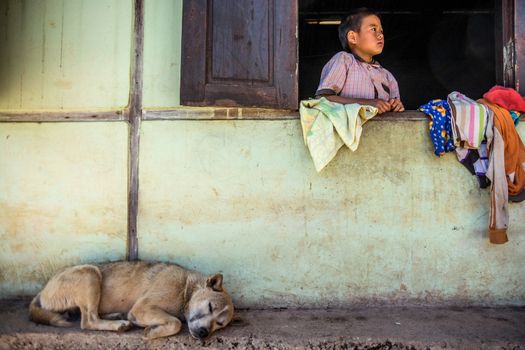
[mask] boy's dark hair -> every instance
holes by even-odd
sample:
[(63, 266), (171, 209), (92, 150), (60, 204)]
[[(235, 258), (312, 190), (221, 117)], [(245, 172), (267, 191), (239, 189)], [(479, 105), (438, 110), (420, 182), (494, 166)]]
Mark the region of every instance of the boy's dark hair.
[(350, 31), (359, 32), (362, 23), (362, 19), (370, 15), (374, 15), (380, 17), (376, 12), (370, 9), (366, 8), (357, 8), (359, 9), (352, 10), (348, 16), (342, 20), (338, 28), (339, 34), (339, 39), (344, 50), (350, 53), (350, 48), (347, 41), (347, 33)]

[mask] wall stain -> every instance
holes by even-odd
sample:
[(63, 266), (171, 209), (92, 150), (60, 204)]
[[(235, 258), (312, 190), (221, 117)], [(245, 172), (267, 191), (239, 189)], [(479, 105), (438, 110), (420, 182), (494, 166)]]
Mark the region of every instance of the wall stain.
[(60, 79), (54, 81), (53, 85), (59, 88), (64, 90), (68, 90), (72, 89), (73, 83), (72, 81), (64, 79)]
[[(82, 214), (78, 213), (65, 217), (58, 215), (59, 212), (49, 208), (32, 208), (29, 204), (11, 205), (0, 204), (0, 220), (6, 241), (11, 242), (17, 242), (20, 238), (29, 234), (35, 233), (43, 235), (55, 233), (64, 222), (69, 223), (70, 229), (70, 235), (95, 234), (100, 234), (107, 237), (125, 239), (127, 234), (123, 224), (124, 220), (112, 220), (103, 218), (113, 218), (118, 216), (118, 212), (111, 207), (105, 208), (96, 207), (91, 209), (87, 208)], [(89, 213), (98, 212), (102, 220), (93, 221)], [(14, 247), (19, 247), (19, 243), (14, 243)]]
[[(240, 193), (222, 193), (218, 196), (219, 191), (215, 189), (211, 195), (205, 199), (196, 194), (190, 197), (183, 198), (177, 201), (159, 201), (145, 208), (141, 208), (141, 215), (146, 216), (153, 215), (159, 223), (179, 222), (185, 225), (197, 224), (248, 221), (264, 218), (271, 220), (276, 220), (280, 218), (295, 216), (304, 217), (305, 204), (291, 198), (287, 199), (271, 196), (249, 197)], [(320, 199), (307, 204), (308, 213), (328, 213), (333, 212), (334, 203), (326, 199)], [(207, 203), (205, 207), (202, 205), (203, 201)]]
[(4, 235), (7, 236), (6, 239), (16, 241), (16, 237), (20, 234), (26, 233), (29, 227), (33, 229), (36, 227), (48, 226), (52, 221), (52, 213), (47, 212), (46, 210), (30, 208), (28, 204), (23, 204), (15, 206), (4, 205), (0, 204), (0, 221), (4, 230)]

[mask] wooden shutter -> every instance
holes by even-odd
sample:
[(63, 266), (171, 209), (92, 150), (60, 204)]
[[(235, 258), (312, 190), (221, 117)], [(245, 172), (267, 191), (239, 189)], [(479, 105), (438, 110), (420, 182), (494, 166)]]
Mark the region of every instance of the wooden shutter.
[(292, 0), (184, 0), (183, 7), (181, 97), (182, 104), (201, 106), (210, 105), (233, 106), (247, 106), (298, 109), (297, 58), (297, 2)]

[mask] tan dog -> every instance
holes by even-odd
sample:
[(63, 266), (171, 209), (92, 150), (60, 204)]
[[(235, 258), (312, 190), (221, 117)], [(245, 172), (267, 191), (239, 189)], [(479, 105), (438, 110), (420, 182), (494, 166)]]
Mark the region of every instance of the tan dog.
[(170, 336), (178, 333), (182, 325), (181, 321), (187, 320), (190, 333), (195, 338), (202, 339), (231, 322), (234, 310), (231, 298), (222, 286), (223, 277), (220, 273), (207, 278), (196, 272), (185, 269), (175, 264), (142, 262), (116, 262), (100, 265), (83, 265), (68, 268), (53, 277), (39, 294), (32, 301), (30, 307), (30, 317), (34, 322), (61, 327), (68, 327), (74, 325), (64, 318), (63, 312), (79, 309), (81, 314), (81, 329), (124, 331), (135, 325), (145, 327), (144, 336), (148, 339)]

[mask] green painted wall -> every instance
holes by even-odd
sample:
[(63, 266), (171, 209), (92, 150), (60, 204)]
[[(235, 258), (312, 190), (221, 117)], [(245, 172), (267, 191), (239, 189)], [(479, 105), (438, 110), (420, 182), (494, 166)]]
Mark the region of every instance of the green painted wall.
[(32, 294), (58, 269), (64, 266), (90, 261), (125, 259), (127, 231), (127, 143), (128, 126), (124, 123), (0, 123), (0, 297)]
[[(368, 122), (359, 148), (354, 154), (344, 148), (324, 171), (317, 175), (302, 139), (299, 121), (143, 121), (141, 126), (139, 219), (138, 224), (140, 258), (170, 260), (204, 272), (222, 271), (238, 306), (319, 306), (344, 305), (351, 302), (426, 303), (459, 302), (525, 305), (524, 203), (510, 205), (509, 244), (489, 245), (487, 237), (490, 192), (478, 189), (476, 180), (450, 155), (440, 160), (433, 156), (426, 121)], [(77, 263), (123, 259), (126, 255), (129, 126), (122, 122), (72, 123), (0, 123), (0, 298), (33, 294), (59, 268)], [(0, 111), (115, 108), (127, 105), (129, 86), (132, 0), (75, 0), (19, 1), (0, 1)], [(182, 0), (145, 0), (144, 104), (146, 108), (171, 108), (179, 104)], [(518, 128), (524, 138), (525, 126)]]
[(143, 104), (145, 108), (167, 108), (178, 106), (180, 102), (179, 97), (180, 79), (181, 45), (182, 15), (182, 0), (145, 0), (144, 55), (144, 87)]
[(371, 122), (366, 125), (358, 151), (341, 150), (329, 166), (318, 175), (303, 143), (299, 120), (286, 121), (189, 121), (143, 122), (141, 135), (139, 242), (141, 258), (170, 260), (211, 273), (221, 270), (239, 305), (284, 306), (320, 306), (346, 304), (350, 302), (431, 303), (457, 301), (522, 305), (525, 300), (525, 252), (522, 247), (525, 237), (525, 207), (522, 203), (510, 205), (510, 242), (504, 245), (491, 245), (486, 235), (489, 216), (489, 191), (479, 189), (477, 181), (451, 154), (441, 160), (433, 156), (426, 121), (388, 122)]
[(130, 74), (130, 57), (132, 1), (126, 0), (52, 0), (40, 1), (6, 0), (0, 2), (0, 110), (71, 109), (110, 109), (127, 105), (128, 101)]

